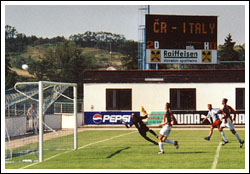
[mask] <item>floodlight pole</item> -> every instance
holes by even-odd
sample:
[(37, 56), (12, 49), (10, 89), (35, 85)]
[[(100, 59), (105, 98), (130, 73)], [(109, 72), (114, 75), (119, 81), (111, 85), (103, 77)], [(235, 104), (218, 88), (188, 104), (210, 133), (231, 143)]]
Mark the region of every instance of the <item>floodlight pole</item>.
[(39, 162), (42, 162), (43, 160), (43, 82), (41, 81), (39, 81)]
[[(144, 19), (145, 17), (144, 21), (145, 19), (144, 27), (145, 25), (144, 30), (144, 55), (145, 67), (146, 71), (148, 69), (150, 69), (150, 64), (146, 63), (146, 15), (145, 16)], [(147, 10), (146, 14), (149, 14), (150, 14), (150, 5), (147, 5), (146, 10), (147, 8)]]

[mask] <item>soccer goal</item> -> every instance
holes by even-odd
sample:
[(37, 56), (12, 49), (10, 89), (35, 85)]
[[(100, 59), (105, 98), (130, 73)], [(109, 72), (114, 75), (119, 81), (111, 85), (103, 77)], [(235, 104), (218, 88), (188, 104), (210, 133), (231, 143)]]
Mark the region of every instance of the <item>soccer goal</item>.
[[(42, 162), (44, 155), (56, 154), (52, 151), (58, 151), (77, 150), (77, 84), (73, 83), (67, 83), (43, 81), (38, 82), (20, 82), (16, 83), (13, 89), (6, 91), (5, 100), (5, 156), (6, 162)], [(65, 113), (59, 113), (54, 112), (54, 103), (57, 101), (66, 101), (70, 107), (67, 107)]]

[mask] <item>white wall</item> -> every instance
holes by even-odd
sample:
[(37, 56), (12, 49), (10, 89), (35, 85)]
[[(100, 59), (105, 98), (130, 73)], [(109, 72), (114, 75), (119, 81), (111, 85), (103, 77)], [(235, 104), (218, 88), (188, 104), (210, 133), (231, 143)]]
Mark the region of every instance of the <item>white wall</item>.
[[(62, 117), (61, 122), (61, 128), (74, 128), (74, 119), (73, 114), (62, 114), (61, 119)], [(77, 126), (79, 126), (83, 125), (83, 115), (82, 113), (78, 113), (77, 116)]]
[[(221, 102), (223, 98), (228, 98), (228, 104), (235, 108), (236, 100), (235, 96), (236, 88), (245, 88), (245, 83), (188, 83), (184, 84), (176, 83), (155, 83), (151, 84), (147, 83), (130, 83), (132, 84), (124, 83), (105, 83), (107, 84), (100, 83), (95, 84), (84, 84), (84, 111), (106, 111), (106, 89), (109, 88), (115, 89), (132, 88), (132, 111), (140, 111), (140, 107), (143, 105), (148, 112), (157, 111), (164, 111), (165, 105), (166, 102), (170, 102), (170, 88), (196, 88), (196, 110), (207, 110), (207, 104), (210, 103), (215, 107), (221, 108), (222, 106)], [(94, 109), (90, 109), (93, 104)]]
[[(14, 136), (23, 135), (26, 133), (27, 129), (26, 127), (27, 121), (25, 116), (14, 116), (12, 117), (6, 117), (5, 121), (5, 125), (8, 132), (9, 136)], [(46, 124), (51, 128), (55, 130), (61, 129), (62, 127), (62, 115), (60, 114), (55, 114), (53, 115), (45, 115), (44, 120), (45, 124)], [(83, 114), (81, 113), (77, 113), (78, 126), (84, 125), (83, 124)], [(48, 129), (46, 126), (43, 128)], [(71, 120), (73, 120), (73, 115), (72, 118)]]
[(6, 117), (5, 121), (5, 125), (6, 129), (7, 130), (10, 137), (20, 135), (22, 135), (26, 133), (26, 117), (22, 116), (15, 116), (11, 117)]
[[(61, 124), (62, 126), (62, 115), (60, 114), (56, 114), (52, 115), (53, 114), (49, 115), (45, 115), (44, 119), (44, 123), (51, 128), (55, 130), (61, 129), (62, 128)], [(45, 129), (49, 129), (46, 127), (45, 125)]]

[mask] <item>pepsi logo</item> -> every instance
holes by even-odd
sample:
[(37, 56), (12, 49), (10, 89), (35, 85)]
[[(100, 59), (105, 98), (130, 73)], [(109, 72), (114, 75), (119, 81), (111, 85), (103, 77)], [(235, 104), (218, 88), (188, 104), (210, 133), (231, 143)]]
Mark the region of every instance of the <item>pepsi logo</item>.
[(102, 115), (98, 114), (95, 114), (93, 117), (93, 122), (96, 124), (100, 124), (102, 121)]

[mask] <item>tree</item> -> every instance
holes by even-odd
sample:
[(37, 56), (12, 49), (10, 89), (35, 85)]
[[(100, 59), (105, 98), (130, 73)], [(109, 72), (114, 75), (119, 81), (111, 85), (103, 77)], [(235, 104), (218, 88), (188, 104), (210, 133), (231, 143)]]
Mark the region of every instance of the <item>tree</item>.
[(42, 60), (34, 63), (29, 67), (29, 72), (35, 75), (38, 80), (46, 80), (62, 82), (70, 82), (78, 84), (78, 90), (79, 96), (82, 96), (83, 72), (84, 69), (93, 69), (95, 66), (95, 58), (86, 56), (82, 54), (82, 50), (77, 46), (76, 46), (75, 42), (69, 41), (63, 41), (65, 42), (58, 43), (54, 49), (50, 48)]
[(238, 52), (234, 49), (235, 45), (236, 42), (232, 42), (232, 37), (230, 33), (229, 34), (226, 38), (225, 41), (226, 42), (222, 45), (220, 55), (220, 59), (224, 61), (237, 61), (239, 60), (239, 56)]
[(5, 63), (5, 87), (6, 89), (13, 88), (13, 87), (17, 80), (17, 76), (18, 76), (15, 72), (11, 71), (10, 59), (7, 57), (6, 56)]
[(82, 34), (71, 35), (69, 38), (69, 40), (77, 42), (76, 43), (76, 44), (81, 46), (82, 47), (93, 47), (101, 49), (108, 50), (109, 52), (110, 46), (110, 42), (112, 45), (112, 51), (120, 51), (119, 49), (119, 45), (124, 44), (125, 38), (123, 35), (115, 34), (108, 32), (102, 32), (104, 31), (98, 32), (94, 32), (88, 31)]
[(122, 60), (122, 64), (125, 69), (138, 69), (138, 46), (137, 42), (131, 41), (126, 41), (125, 43), (120, 46), (120, 50), (123, 50), (120, 52), (126, 56), (122, 57), (121, 62)]
[(13, 51), (15, 46), (13, 44), (14, 39), (16, 36), (17, 32), (15, 28), (16, 27), (14, 27), (7, 25), (5, 27), (5, 51), (6, 53), (12, 51)]
[(14, 27), (7, 25), (5, 27), (5, 48), (6, 52), (23, 52), (25, 49), (28, 42), (26, 35), (22, 33), (18, 33), (16, 29)]
[(17, 32), (16, 28), (9, 25), (6, 25), (5, 28), (5, 39), (10, 39), (15, 38), (15, 37), (17, 33)]
[(239, 45), (235, 46), (235, 50), (238, 52), (239, 56), (239, 60), (241, 61), (245, 61), (245, 44), (241, 45)]

